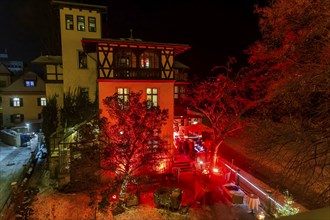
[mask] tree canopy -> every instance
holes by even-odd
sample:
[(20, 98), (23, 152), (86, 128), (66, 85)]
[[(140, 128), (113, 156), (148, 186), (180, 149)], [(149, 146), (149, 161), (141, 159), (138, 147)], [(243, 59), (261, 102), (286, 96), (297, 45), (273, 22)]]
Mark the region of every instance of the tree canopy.
[[(264, 159), (264, 164), (272, 162), (279, 165), (277, 171), (279, 175), (278, 184), (287, 187), (295, 185), (295, 189), (290, 191), (296, 193), (296, 197), (309, 196), (312, 206), (321, 206), (329, 201), (330, 181), (330, 153), (329, 149), (330, 107), (329, 97), (330, 75), (330, 0), (324, 0), (310, 1), (306, 0), (273, 0), (268, 7), (256, 7), (256, 12), (260, 17), (259, 23), (262, 39), (251, 46), (247, 52), (250, 56), (249, 63), (249, 71), (247, 75), (249, 80), (250, 98), (259, 103), (256, 109), (260, 120), (258, 124), (259, 128), (254, 130), (253, 144)], [(316, 192), (322, 199), (315, 197)]]
[(214, 131), (214, 145), (211, 150), (213, 151), (212, 165), (215, 165), (218, 154), (218, 149), (224, 139), (230, 136), (233, 136), (243, 129), (247, 122), (243, 120), (243, 116), (250, 104), (250, 102), (243, 93), (244, 84), (242, 80), (237, 77), (233, 79), (229, 77), (231, 69), (229, 65), (226, 69), (226, 74), (220, 74), (216, 77), (210, 78), (206, 81), (198, 82), (192, 86), (189, 96), (187, 98), (191, 107), (198, 110), (204, 114), (210, 123), (212, 128)]
[(122, 99), (117, 93), (104, 99), (103, 103), (106, 107), (107, 117), (103, 117), (100, 129), (101, 157), (101, 167), (116, 174), (123, 182), (120, 193), (122, 197), (125, 192), (127, 183), (135, 175), (144, 173), (146, 168), (150, 174), (158, 166), (166, 155), (168, 146), (166, 141), (162, 138), (161, 131), (162, 127), (166, 122), (168, 118), (168, 110), (161, 109), (157, 106), (150, 107), (150, 103), (146, 100), (142, 100), (142, 93), (137, 93), (131, 92), (127, 100)]

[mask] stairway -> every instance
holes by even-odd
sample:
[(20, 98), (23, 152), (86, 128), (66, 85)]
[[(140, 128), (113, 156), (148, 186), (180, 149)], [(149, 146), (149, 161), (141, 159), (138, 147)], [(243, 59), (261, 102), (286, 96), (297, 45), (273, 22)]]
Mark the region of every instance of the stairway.
[(175, 156), (174, 159), (173, 163), (172, 170), (181, 170), (178, 172), (183, 173), (193, 173), (194, 171), (191, 166), (190, 163), (189, 157), (183, 156)]

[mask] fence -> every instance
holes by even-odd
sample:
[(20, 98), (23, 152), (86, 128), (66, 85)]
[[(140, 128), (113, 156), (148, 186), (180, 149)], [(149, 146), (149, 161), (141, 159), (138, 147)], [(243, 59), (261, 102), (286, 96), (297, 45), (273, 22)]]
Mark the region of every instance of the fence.
[[(226, 163), (222, 161), (221, 162), (221, 163), (234, 173), (236, 178), (236, 185), (239, 185), (241, 189), (246, 193), (244, 194), (250, 194), (252, 193), (258, 196), (259, 196), (261, 205), (263, 209), (267, 211), (267, 213), (271, 215), (273, 211), (274, 210), (278, 207), (283, 208), (283, 206), (277, 201), (273, 198), (272, 199), (271, 195), (273, 191), (271, 188), (265, 190), (256, 184), (252, 183), (252, 181), (256, 179), (244, 171), (239, 169), (235, 169)], [(246, 177), (249, 176), (248, 178)]]

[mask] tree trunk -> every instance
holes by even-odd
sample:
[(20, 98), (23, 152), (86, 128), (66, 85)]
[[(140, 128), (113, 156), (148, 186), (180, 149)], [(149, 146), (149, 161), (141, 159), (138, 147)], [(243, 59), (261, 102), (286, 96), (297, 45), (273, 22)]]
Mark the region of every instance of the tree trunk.
[(121, 185), (120, 195), (118, 196), (120, 196), (119, 199), (120, 201), (124, 201), (125, 200), (125, 196), (127, 188), (127, 184), (129, 179), (129, 175), (125, 175), (124, 180), (123, 178), (123, 183)]
[(211, 163), (213, 169), (216, 165), (218, 150), (220, 146), (223, 142), (223, 138), (222, 140), (220, 140), (218, 144), (215, 145), (213, 153), (213, 157), (212, 164)]

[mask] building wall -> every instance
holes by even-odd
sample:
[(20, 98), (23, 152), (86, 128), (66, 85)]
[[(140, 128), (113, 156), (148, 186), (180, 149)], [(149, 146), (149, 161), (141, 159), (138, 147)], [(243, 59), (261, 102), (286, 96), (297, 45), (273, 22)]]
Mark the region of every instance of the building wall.
[[(101, 17), (99, 12), (95, 10), (91, 10), (72, 8), (60, 8), (61, 39), (62, 49), (63, 73), (63, 88), (65, 92), (71, 91), (79, 87), (84, 88), (88, 88), (90, 98), (93, 102), (95, 100), (96, 88), (96, 80), (97, 76), (96, 71), (96, 55), (88, 54), (87, 59), (87, 69), (80, 69), (79, 66), (78, 55), (78, 51), (83, 51), (81, 43), (82, 38), (101, 38)], [(77, 31), (77, 16), (85, 16), (85, 31)], [(96, 32), (88, 32), (88, 17), (96, 17)], [(73, 30), (67, 30), (65, 16), (67, 14), (73, 15)]]
[[(16, 95), (15, 93), (11, 95), (10, 94), (2, 95), (1, 94), (2, 99), (2, 103), (3, 109), (2, 108), (3, 116), (3, 126), (5, 127), (9, 127), (21, 125), (24, 125), (28, 123), (33, 123), (40, 122), (39, 114), (41, 114), (42, 110), (42, 106), (38, 106), (38, 98), (46, 97), (45, 96), (45, 95), (41, 93), (37, 94), (20, 94)], [(19, 107), (11, 107), (10, 104), (10, 99), (12, 98), (22, 98), (23, 102), (23, 106)], [(12, 123), (11, 120), (11, 115), (13, 115), (14, 114), (23, 114), (24, 116), (24, 121), (20, 123)]]
[[(33, 72), (29, 72), (22, 75), (22, 76), (10, 85), (6, 87), (0, 89), (1, 104), (0, 108), (0, 112), (2, 115), (2, 127), (24, 126), (27, 124), (40, 124), (41, 118), (42, 107), (39, 98), (46, 98), (44, 81)], [(14, 114), (24, 115), (24, 120), (13, 123), (11, 119), (11, 115), (16, 115)], [(17, 106), (11, 106), (11, 99), (18, 98), (23, 101), (23, 105)], [(25, 86), (25, 82), (26, 80), (35, 82), (35, 86)]]
[(166, 125), (162, 129), (162, 135), (168, 142), (172, 147), (173, 139), (173, 131), (174, 109), (174, 93), (173, 95), (174, 87), (174, 80), (157, 80), (153, 81), (143, 80), (109, 80), (105, 81), (99, 81), (99, 97), (100, 109), (103, 110), (101, 116), (107, 117), (104, 104), (103, 106), (103, 101), (107, 96), (111, 96), (117, 92), (117, 88), (129, 88), (131, 91), (136, 92), (143, 91), (143, 98), (146, 99), (146, 88), (158, 88), (158, 105), (162, 108), (169, 110), (169, 117)]

